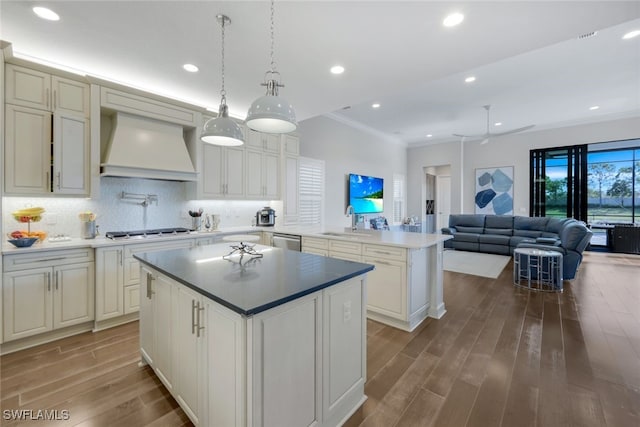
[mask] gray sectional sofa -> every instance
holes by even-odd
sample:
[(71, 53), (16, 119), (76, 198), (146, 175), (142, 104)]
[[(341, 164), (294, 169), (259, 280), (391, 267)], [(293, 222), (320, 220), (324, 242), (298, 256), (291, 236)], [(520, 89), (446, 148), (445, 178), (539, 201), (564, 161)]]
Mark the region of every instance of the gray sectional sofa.
[(582, 259), (582, 253), (588, 245), (593, 233), (581, 222), (571, 218), (528, 217), (518, 216), (471, 214), (459, 214), (449, 216), (449, 227), (442, 228), (442, 233), (452, 235), (454, 238), (445, 242), (445, 247), (460, 250), (510, 255), (518, 247), (531, 247), (556, 251), (563, 254), (563, 264), (564, 280), (574, 279), (578, 267)]

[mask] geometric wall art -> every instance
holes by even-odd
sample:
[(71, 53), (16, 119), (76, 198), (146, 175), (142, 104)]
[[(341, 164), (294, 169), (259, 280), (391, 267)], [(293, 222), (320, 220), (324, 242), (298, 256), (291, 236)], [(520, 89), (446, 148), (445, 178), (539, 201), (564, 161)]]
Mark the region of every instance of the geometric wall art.
[(513, 166), (506, 167), (484, 168), (475, 170), (475, 214), (513, 215)]

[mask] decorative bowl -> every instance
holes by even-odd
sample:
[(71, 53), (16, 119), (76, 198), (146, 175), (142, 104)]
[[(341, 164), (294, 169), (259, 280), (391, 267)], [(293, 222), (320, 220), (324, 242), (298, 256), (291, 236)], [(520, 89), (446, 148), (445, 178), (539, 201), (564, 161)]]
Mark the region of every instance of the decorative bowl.
[(25, 238), (11, 239), (7, 241), (17, 247), (28, 247), (32, 246), (35, 242), (39, 240), (39, 238), (37, 237), (27, 237)]

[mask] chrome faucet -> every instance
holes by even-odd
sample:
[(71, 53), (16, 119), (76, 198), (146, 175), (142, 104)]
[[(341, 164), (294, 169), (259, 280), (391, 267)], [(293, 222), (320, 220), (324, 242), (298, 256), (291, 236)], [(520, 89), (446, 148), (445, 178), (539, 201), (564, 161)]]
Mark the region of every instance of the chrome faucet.
[(348, 205), (346, 209), (345, 216), (349, 217), (350, 215), (351, 217), (351, 230), (353, 231), (357, 231), (356, 216), (354, 209), (352, 205)]

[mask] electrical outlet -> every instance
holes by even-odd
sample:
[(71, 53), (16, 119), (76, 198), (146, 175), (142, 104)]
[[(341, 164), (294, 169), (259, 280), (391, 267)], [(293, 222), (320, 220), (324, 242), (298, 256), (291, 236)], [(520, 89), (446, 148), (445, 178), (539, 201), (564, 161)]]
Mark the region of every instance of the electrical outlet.
[(348, 301), (343, 303), (343, 320), (345, 323), (350, 321), (351, 319), (352, 312), (351, 311), (351, 301)]

